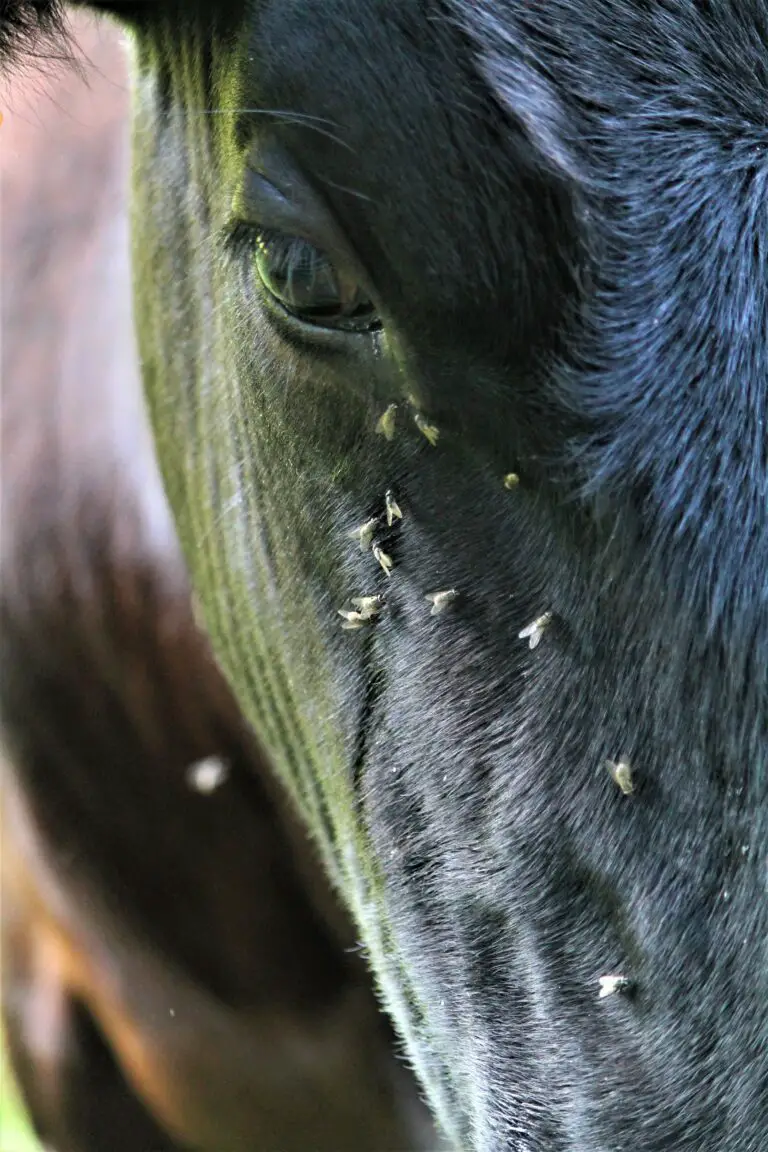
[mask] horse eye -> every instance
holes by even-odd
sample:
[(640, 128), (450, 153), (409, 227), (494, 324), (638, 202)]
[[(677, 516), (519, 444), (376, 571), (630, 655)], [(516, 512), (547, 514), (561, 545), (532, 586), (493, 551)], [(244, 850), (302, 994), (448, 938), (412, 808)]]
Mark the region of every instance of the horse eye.
[(261, 232), (257, 240), (256, 267), (264, 287), (287, 311), (302, 321), (316, 326), (358, 332), (379, 327), (379, 321), (373, 304), (364, 294), (353, 276), (335, 266), (327, 254), (303, 238), (278, 232)]

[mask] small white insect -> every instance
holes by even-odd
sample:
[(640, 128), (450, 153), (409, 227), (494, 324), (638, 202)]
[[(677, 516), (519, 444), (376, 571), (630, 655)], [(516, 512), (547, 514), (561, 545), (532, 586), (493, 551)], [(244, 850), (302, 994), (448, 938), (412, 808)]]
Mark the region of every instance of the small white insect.
[(350, 533), (350, 537), (359, 541), (361, 551), (366, 552), (371, 547), (374, 535), (379, 523), (378, 517), (372, 517)]
[(430, 424), (422, 414), (416, 412), (414, 415), (414, 420), (417, 427), (433, 447), (437, 444), (440, 434), (439, 429), (434, 425)]
[(355, 630), (361, 628), (372, 620), (373, 616), (364, 614), (358, 611), (339, 609), (338, 613), (343, 619), (342, 628), (346, 630)]
[(392, 441), (394, 437), (396, 429), (396, 424), (397, 404), (391, 403), (377, 421), (376, 428), (376, 433), (385, 437), (387, 441)]
[(432, 606), (430, 615), (434, 616), (439, 614), (455, 602), (459, 595), (458, 590), (454, 588), (437, 592), (426, 595), (425, 599), (432, 602)]
[(509, 490), (512, 490), (519, 486), (520, 480), (519, 475), (514, 472), (509, 472), (504, 477), (504, 487)]
[(631, 795), (634, 791), (634, 786), (631, 765), (627, 759), (622, 759), (617, 762), (610, 760), (605, 761), (606, 766), (614, 782), (619, 788), (624, 795)]
[(403, 514), (397, 502), (391, 489), (388, 489), (385, 494), (386, 519), (388, 527), (391, 527), (395, 519), (403, 519)]
[(385, 605), (384, 597), (379, 594), (374, 595), (357, 597), (351, 599), (351, 603), (360, 615), (367, 619), (369, 619), (379, 614)]
[(189, 786), (194, 790), (203, 795), (210, 795), (223, 784), (229, 775), (229, 766), (227, 762), (218, 756), (211, 756), (194, 762), (186, 768), (186, 779)]
[(599, 982), (600, 988), (598, 998), (602, 999), (619, 992), (626, 992), (631, 987), (631, 982), (626, 976), (618, 975), (609, 975), (600, 977)]
[(547, 611), (538, 617), (530, 624), (523, 629), (518, 635), (520, 639), (528, 639), (530, 649), (535, 649), (540, 643), (543, 633), (552, 622), (553, 614), (551, 611)]
[(385, 552), (379, 544), (374, 544), (372, 549), (373, 555), (387, 576), (390, 576), (394, 563), (390, 555)]

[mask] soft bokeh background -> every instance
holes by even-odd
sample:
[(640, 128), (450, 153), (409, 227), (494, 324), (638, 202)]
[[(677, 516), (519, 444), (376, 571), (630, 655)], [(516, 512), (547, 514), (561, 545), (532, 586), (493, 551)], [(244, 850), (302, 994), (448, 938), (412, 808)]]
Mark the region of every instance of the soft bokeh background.
[[(33, 416), (23, 401), (34, 392), (41, 402), (55, 403), (58, 390), (65, 386), (85, 401), (108, 380), (130, 405), (139, 393), (131, 323), (126, 196), (128, 159), (127, 121), (129, 100), (125, 61), (120, 34), (109, 23), (81, 16), (72, 22), (78, 48), (76, 68), (56, 61), (34, 60), (25, 72), (0, 80), (0, 239), (2, 390), (1, 425), (5, 444), (12, 422), (17, 440), (22, 415), (26, 440), (34, 442)], [(0, 1054), (0, 1152), (37, 1152), (39, 1145), (28, 1132), (4, 1048)]]
[(5, 1152), (39, 1152), (40, 1146), (30, 1131), (25, 1113), (14, 1084), (7, 1060), (7, 1055), (4, 1050), (0, 1056), (0, 1151)]

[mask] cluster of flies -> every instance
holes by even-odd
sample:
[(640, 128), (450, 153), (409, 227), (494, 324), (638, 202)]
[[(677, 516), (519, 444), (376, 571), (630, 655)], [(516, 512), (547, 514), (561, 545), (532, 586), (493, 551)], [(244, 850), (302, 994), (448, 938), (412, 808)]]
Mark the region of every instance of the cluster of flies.
[[(385, 491), (383, 512), (368, 519), (351, 533), (363, 552), (370, 551), (386, 576), (390, 578), (394, 565), (393, 559), (374, 538), (384, 520), (388, 528), (403, 520), (403, 513), (392, 489)], [(380, 594), (352, 597), (350, 609), (339, 609), (343, 628), (349, 630), (360, 629), (374, 621), (386, 607), (386, 598)], [(611, 778), (624, 796), (631, 796), (635, 790), (629, 760), (622, 759), (618, 761), (607, 760), (605, 764)], [(545, 611), (519, 632), (519, 638), (526, 640), (531, 651), (537, 647), (553, 620), (553, 612)], [(634, 983), (622, 974), (610, 974), (599, 978), (599, 999), (630, 992)], [(458, 599), (460, 593), (455, 587), (427, 594), (425, 598), (431, 605), (430, 615), (440, 615)], [(396, 429), (398, 406), (392, 402), (377, 421), (376, 432), (389, 441), (393, 440)], [(416, 427), (432, 446), (436, 446), (440, 437), (439, 429), (417, 411), (413, 417)], [(506, 490), (514, 490), (520, 483), (518, 473), (508, 472), (502, 481)]]
[[(394, 565), (393, 558), (375, 538), (384, 519), (388, 528), (403, 519), (403, 513), (391, 488), (385, 492), (383, 512), (369, 518), (349, 534), (359, 543), (361, 551), (370, 552), (387, 577), (391, 576)], [(338, 610), (344, 630), (358, 630), (373, 622), (386, 607), (386, 599), (381, 593), (351, 598), (351, 607)], [(519, 633), (519, 638), (528, 640), (530, 649), (537, 647), (546, 629), (552, 621), (552, 613), (547, 610)], [(431, 604), (430, 615), (435, 616), (441, 614), (457, 600), (459, 592), (455, 587), (426, 594), (425, 599)], [(394, 439), (397, 425), (398, 404), (390, 403), (377, 421), (376, 432), (390, 442)], [(432, 446), (436, 446), (440, 437), (440, 430), (419, 412), (414, 410), (413, 419), (416, 427)], [(519, 484), (519, 476), (513, 471), (503, 476), (505, 489), (514, 490)]]
[[(384, 520), (388, 529), (403, 520), (403, 512), (392, 489), (385, 491), (383, 512), (371, 517), (349, 534), (358, 541), (361, 551), (370, 552), (387, 577), (391, 576), (394, 565), (392, 557), (375, 538)], [(339, 609), (343, 629), (356, 630), (364, 627), (376, 619), (385, 607), (386, 601), (383, 595), (378, 594), (352, 598), (350, 609)], [(376, 432), (389, 441), (393, 440), (396, 428), (398, 406), (394, 403), (389, 405), (377, 422)], [(431, 615), (438, 615), (454, 602), (459, 593), (455, 588), (428, 594), (425, 598), (431, 605)], [(432, 446), (437, 445), (440, 430), (416, 411), (413, 418), (417, 428)]]

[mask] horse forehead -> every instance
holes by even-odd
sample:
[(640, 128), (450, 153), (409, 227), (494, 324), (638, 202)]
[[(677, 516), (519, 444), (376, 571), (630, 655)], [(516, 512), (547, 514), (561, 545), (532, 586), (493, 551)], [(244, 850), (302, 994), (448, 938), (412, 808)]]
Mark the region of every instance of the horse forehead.
[(328, 168), (331, 174), (357, 173), (361, 179), (374, 172), (392, 182), (402, 173), (417, 185), (425, 164), (433, 179), (431, 160), (440, 156), (451, 141), (451, 124), (466, 97), (466, 75), (469, 65), (454, 29), (429, 11), (434, 5), (402, 0), (394, 5), (380, 4), (360, 5), (346, 0), (293, 0), (257, 6), (244, 26), (240, 86), (245, 110), (237, 123), (241, 139), (260, 133), (266, 122), (294, 135), (309, 163)]
[(431, 15), (430, 6), (412, 3), (357, 5), (341, 0), (323, 4), (305, 0), (257, 6), (240, 27), (237, 51), (227, 58), (235, 82), (219, 84), (224, 113), (234, 103), (235, 114), (214, 117), (217, 132), (234, 135), (235, 148), (221, 153), (238, 156), (238, 166), (229, 169), (235, 196), (254, 168), (271, 180), (266, 151), (278, 147), (330, 211), (357, 256), (390, 304), (425, 300), (424, 285), (429, 284), (429, 301), (453, 302), (463, 283), (484, 284), (488, 259), (500, 259), (514, 232), (513, 196), (498, 194), (509, 162), (500, 111), (489, 108), (467, 46), (462, 44), (455, 25)]
[(410, 91), (415, 77), (402, 71), (406, 63), (418, 74), (447, 34), (448, 26), (444, 19), (436, 20), (435, 4), (401, 0), (394, 4), (359, 4), (351, 0), (272, 0), (247, 9), (242, 33), (247, 49), (247, 62), (253, 72), (251, 78), (256, 95), (298, 96), (308, 103), (339, 103), (346, 108), (359, 106), (360, 100), (386, 101), (387, 106), (401, 103), (399, 93)]

